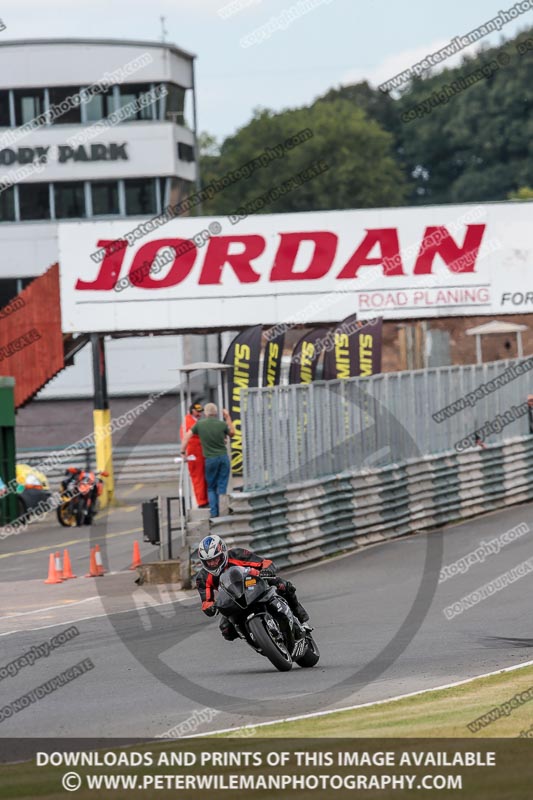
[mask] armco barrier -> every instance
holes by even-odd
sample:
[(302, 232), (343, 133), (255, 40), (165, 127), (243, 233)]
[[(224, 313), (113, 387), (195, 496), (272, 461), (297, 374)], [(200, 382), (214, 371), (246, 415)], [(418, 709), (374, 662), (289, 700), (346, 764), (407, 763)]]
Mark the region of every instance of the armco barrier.
[(245, 545), (272, 558), (282, 567), (310, 561), (347, 549), (413, 532), (427, 529), (533, 499), (533, 437), (521, 437), (462, 453), (450, 452), (433, 456), (427, 456), (384, 467), (343, 473), (320, 479), (260, 491), (232, 494), (230, 501), (231, 515), (214, 520), (212, 530), (234, 545)]

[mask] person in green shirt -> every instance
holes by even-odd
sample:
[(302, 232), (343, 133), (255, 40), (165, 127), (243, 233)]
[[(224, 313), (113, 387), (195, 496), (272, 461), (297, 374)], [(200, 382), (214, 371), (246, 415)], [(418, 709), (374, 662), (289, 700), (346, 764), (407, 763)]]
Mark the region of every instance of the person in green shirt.
[(226, 436), (233, 437), (235, 430), (229, 412), (223, 408), (223, 420), (218, 419), (218, 409), (214, 403), (207, 403), (204, 408), (205, 418), (198, 421), (186, 434), (182, 441), (181, 454), (185, 455), (186, 449), (190, 439), (194, 434), (199, 436), (205, 460), (205, 472), (211, 517), (219, 516), (219, 496), (226, 493), (230, 472), (230, 462), (226, 447)]

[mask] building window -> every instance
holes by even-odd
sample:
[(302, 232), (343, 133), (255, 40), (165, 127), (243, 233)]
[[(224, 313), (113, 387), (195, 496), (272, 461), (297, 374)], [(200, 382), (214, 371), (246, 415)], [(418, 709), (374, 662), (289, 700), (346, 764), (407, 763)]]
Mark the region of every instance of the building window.
[[(79, 92), (79, 87), (54, 87), (49, 90), (49, 100), (50, 106), (60, 106), (60, 104)], [(81, 124), (81, 112), (79, 104), (77, 107), (73, 105), (64, 112), (60, 109), (61, 115), (51, 122), (57, 124)]]
[(185, 102), (185, 89), (173, 84), (167, 84), (168, 93), (166, 97), (166, 118), (176, 124), (184, 126), (185, 124), (184, 110)]
[(14, 96), (15, 110), (15, 122), (16, 126), (24, 125), (40, 115), (44, 112), (44, 89), (18, 89), (13, 92)]
[(6, 279), (0, 280), (0, 308), (2, 308), (8, 304), (18, 293), (18, 282), (16, 278)]
[[(131, 104), (136, 105), (140, 102), (147, 102), (145, 96), (150, 90), (150, 84), (127, 84), (119, 86), (119, 107), (122, 108)], [(157, 117), (156, 109), (157, 101), (145, 105), (141, 108), (129, 111), (128, 115), (124, 116), (124, 120), (151, 120)]]
[(45, 183), (22, 183), (18, 185), (20, 216), (20, 220), (31, 220), (50, 219), (50, 205), (49, 184)]
[(178, 142), (178, 158), (183, 161), (188, 162), (194, 162), (195, 158), (194, 148), (192, 145), (181, 142)]
[(83, 182), (63, 182), (54, 184), (55, 217), (59, 219), (64, 218), (78, 218), (86, 216), (85, 204), (84, 187)]
[(0, 221), (4, 222), (7, 221), (15, 221), (14, 187), (10, 186), (0, 192)]
[(27, 286), (34, 280), (34, 276), (27, 278), (13, 278), (0, 280), (0, 308), (5, 307), (12, 300)]
[(112, 88), (94, 95), (90, 99), (85, 105), (85, 114), (87, 122), (93, 122), (98, 121), (110, 115), (114, 110), (113, 89)]
[(157, 211), (155, 184), (155, 179), (130, 179), (124, 181), (126, 202), (126, 215), (142, 215), (155, 214)]
[(93, 216), (120, 214), (119, 203), (118, 183), (111, 181), (100, 181), (91, 183), (92, 201), (92, 210)]
[(10, 127), (11, 124), (10, 119), (9, 94), (9, 91), (3, 89), (0, 93), (0, 127)]

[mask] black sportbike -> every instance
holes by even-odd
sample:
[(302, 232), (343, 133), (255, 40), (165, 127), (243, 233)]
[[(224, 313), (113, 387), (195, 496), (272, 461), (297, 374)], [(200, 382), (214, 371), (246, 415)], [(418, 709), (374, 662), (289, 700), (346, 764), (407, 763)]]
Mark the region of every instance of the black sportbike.
[(267, 657), (279, 671), (289, 671), (295, 663), (304, 668), (312, 667), (319, 661), (320, 653), (311, 633), (312, 629), (307, 623), (301, 624), (293, 614), (286, 600), (276, 590), (275, 581), (272, 577), (261, 574), (257, 577), (250, 574), (250, 567), (231, 566), (220, 577), (216, 607), (234, 626), (239, 636), (259, 653)]

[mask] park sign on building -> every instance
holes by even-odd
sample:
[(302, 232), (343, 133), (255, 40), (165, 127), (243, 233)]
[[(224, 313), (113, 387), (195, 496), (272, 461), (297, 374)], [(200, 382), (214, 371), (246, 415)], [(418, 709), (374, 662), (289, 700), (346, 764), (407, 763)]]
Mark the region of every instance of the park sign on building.
[(232, 329), (258, 324), (281, 327), (296, 324), (335, 323), (354, 312), (360, 320), (377, 316), (392, 319), (513, 314), (533, 312), (533, 203), (497, 203), (315, 212), (211, 218), (162, 215), (151, 220), (66, 222), (58, 225), (63, 330), (67, 332)]
[(85, 144), (77, 144), (73, 146), (68, 144), (62, 144), (33, 147), (17, 147), (0, 149), (0, 166), (43, 164), (55, 161), (60, 164), (74, 162), (128, 160), (127, 143), (113, 143), (106, 144), (101, 143)]

